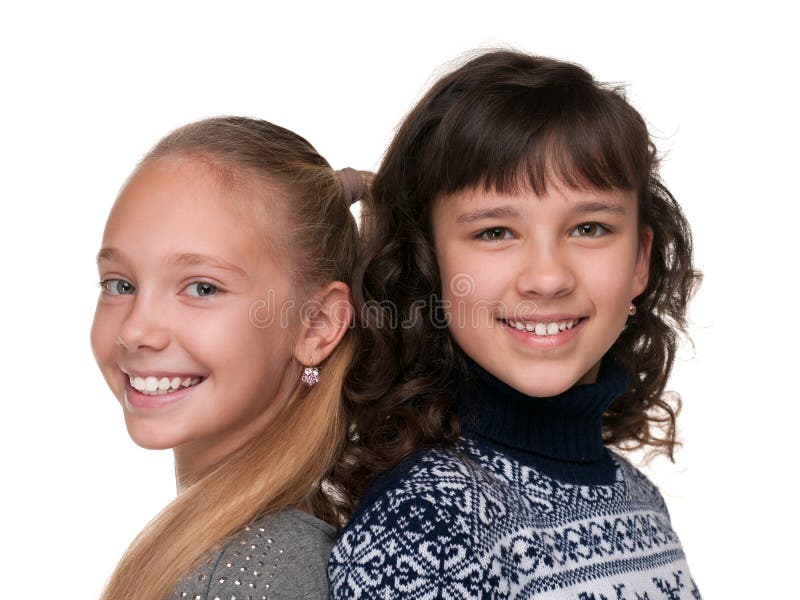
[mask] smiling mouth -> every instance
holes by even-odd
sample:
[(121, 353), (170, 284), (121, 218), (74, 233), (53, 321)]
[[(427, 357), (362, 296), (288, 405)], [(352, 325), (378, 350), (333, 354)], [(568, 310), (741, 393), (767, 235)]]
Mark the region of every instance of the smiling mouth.
[(177, 376), (171, 378), (150, 376), (145, 377), (133, 376), (128, 376), (129, 381), (132, 388), (143, 395), (152, 396), (162, 396), (180, 390), (188, 389), (197, 385), (202, 382), (206, 378), (194, 376), (179, 377)]
[(555, 322), (542, 322), (508, 319), (500, 319), (501, 322), (510, 327), (524, 333), (528, 333), (534, 336), (543, 337), (555, 336), (564, 331), (572, 329), (585, 319), (585, 317), (581, 317), (576, 319), (571, 319)]

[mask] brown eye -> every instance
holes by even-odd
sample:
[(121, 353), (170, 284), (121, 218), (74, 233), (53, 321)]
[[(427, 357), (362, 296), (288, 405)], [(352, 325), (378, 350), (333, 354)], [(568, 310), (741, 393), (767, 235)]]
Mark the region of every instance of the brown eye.
[[(598, 223), (583, 223), (575, 228), (574, 232), (578, 232), (576, 237), (600, 237), (609, 231), (602, 225)], [(603, 233), (597, 233), (602, 231)]]
[(498, 241), (506, 239), (506, 234), (510, 233), (508, 229), (504, 227), (494, 227), (485, 230), (478, 235), (479, 239), (484, 239), (488, 241)]

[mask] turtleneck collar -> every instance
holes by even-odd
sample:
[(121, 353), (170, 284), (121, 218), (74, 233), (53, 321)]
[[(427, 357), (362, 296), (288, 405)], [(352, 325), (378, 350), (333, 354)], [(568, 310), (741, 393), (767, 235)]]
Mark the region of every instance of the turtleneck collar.
[(471, 377), (467, 384), (463, 402), (459, 409), (464, 429), (492, 441), (517, 450), (561, 461), (587, 463), (600, 460), (605, 454), (602, 438), (602, 415), (610, 405), (628, 389), (629, 379), (622, 367), (607, 354), (603, 358), (596, 383), (576, 385), (556, 396), (542, 398), (527, 396), (501, 381), (467, 357)]

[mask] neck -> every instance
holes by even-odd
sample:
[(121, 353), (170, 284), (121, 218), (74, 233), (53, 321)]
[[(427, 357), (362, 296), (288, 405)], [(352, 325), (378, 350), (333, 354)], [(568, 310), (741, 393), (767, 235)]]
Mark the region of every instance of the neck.
[(227, 451), (219, 449), (222, 456), (220, 457), (217, 452), (212, 453), (207, 451), (202, 453), (193, 448), (188, 448), (181, 446), (173, 449), (174, 463), (174, 469), (177, 493), (180, 493), (193, 484), (200, 480), (228, 455), (238, 448), (232, 448)]
[(280, 407), (279, 403), (273, 402), (269, 408), (233, 432), (225, 430), (213, 436), (187, 442), (173, 449), (176, 484), (179, 493), (202, 478), (233, 454), (242, 448), (265, 428)]
[(615, 400), (627, 390), (628, 379), (623, 369), (607, 354), (596, 369), (596, 381), (589, 383), (579, 383), (559, 395), (546, 398), (538, 398), (525, 395), (501, 381), (470, 360), (471, 375), (460, 411), (464, 428), (468, 432), (516, 451), (558, 461), (576, 463), (592, 463), (606, 456), (602, 440), (602, 416)]

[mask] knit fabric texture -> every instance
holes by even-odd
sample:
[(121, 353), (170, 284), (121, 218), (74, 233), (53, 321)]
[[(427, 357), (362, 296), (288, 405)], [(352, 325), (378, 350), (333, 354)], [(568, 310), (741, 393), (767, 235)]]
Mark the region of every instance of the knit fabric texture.
[(459, 405), (463, 434), (455, 448), (432, 448), (415, 453), (378, 480), (368, 492), (334, 546), (328, 568), (332, 599), (530, 598), (584, 600), (682, 600), (702, 597), (689, 571), (679, 539), (672, 528), (665, 503), (658, 490), (634, 465), (601, 445), (601, 414), (627, 389), (628, 380), (623, 370), (609, 357), (603, 357), (597, 383), (576, 386), (553, 398), (532, 398), (519, 393), (473, 363), (470, 379)]

